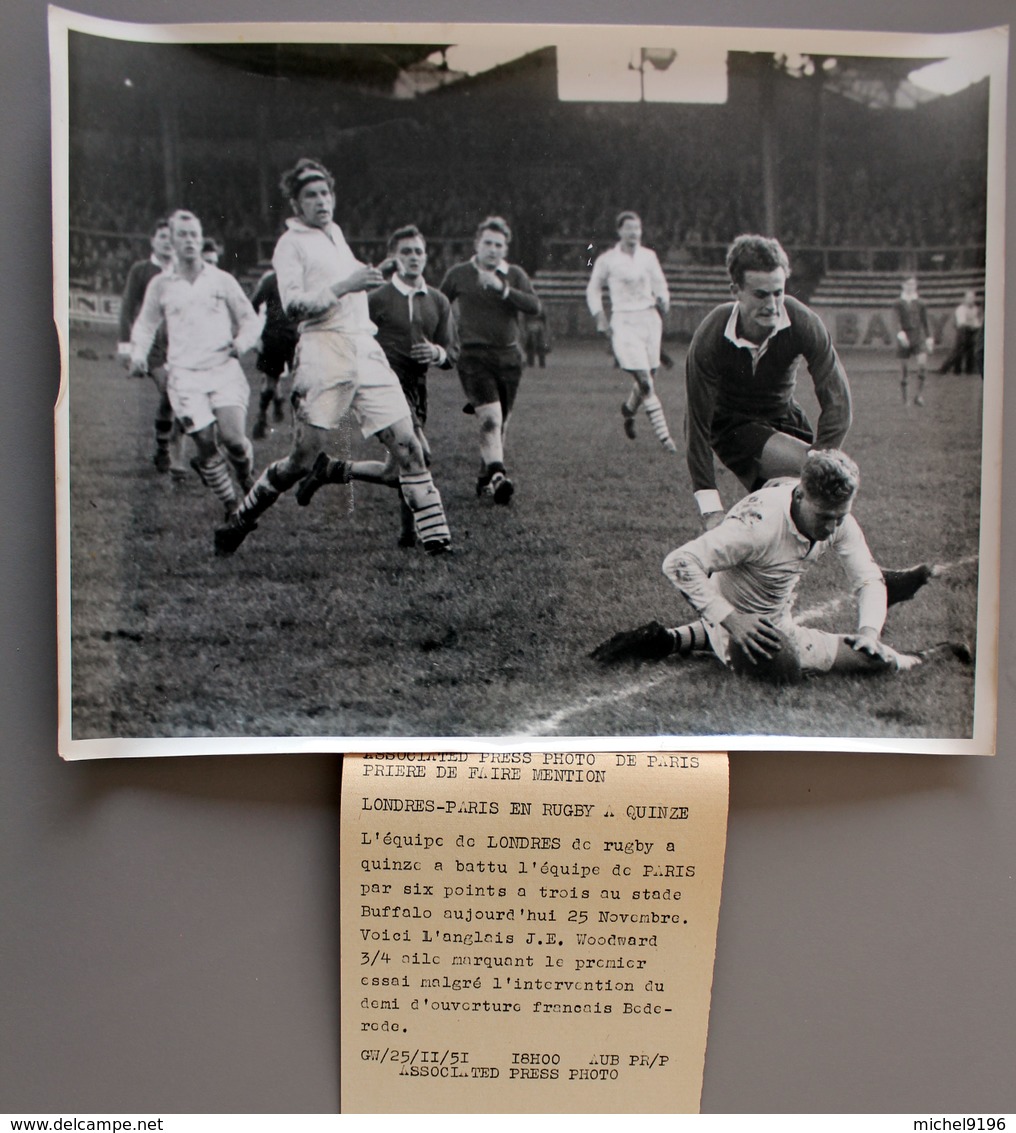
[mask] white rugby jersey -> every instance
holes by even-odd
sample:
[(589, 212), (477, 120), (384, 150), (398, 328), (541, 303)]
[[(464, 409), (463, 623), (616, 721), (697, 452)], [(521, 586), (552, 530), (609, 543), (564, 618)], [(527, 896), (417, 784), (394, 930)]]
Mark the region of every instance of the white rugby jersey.
[(287, 220), (287, 231), (280, 237), (273, 254), (273, 267), (276, 272), (282, 304), (287, 313), (299, 320), (301, 333), (306, 330), (332, 330), (344, 333), (376, 333), (376, 327), (370, 319), (366, 291), (353, 292), (337, 298), (330, 288), (365, 265), (356, 258), (338, 225), (333, 222), (323, 229), (308, 225), (296, 217)]
[(719, 625), (733, 611), (777, 617), (789, 615), (796, 586), (807, 567), (830, 548), (838, 554), (858, 606), (858, 628), (868, 626), (881, 632), (886, 616), (886, 591), (882, 575), (872, 556), (857, 520), (849, 514), (829, 539), (813, 543), (798, 531), (791, 517), (791, 501), (797, 478), (773, 480), (735, 505), (721, 524), (672, 552), (664, 561), (663, 571), (705, 620)]
[(597, 257), (586, 291), (587, 306), (594, 318), (603, 311), (603, 286), (608, 286), (612, 311), (639, 311), (654, 308), (657, 298), (661, 298), (669, 305), (669, 288), (655, 252), (639, 245), (631, 256), (622, 250), (620, 243)]
[(159, 324), (165, 319), (168, 338), (168, 362), (171, 368), (194, 370), (210, 369), (224, 362), (235, 353), (241, 354), (255, 345), (261, 333), (264, 318), (257, 314), (236, 279), (227, 272), (204, 262), (193, 283), (171, 268), (154, 277), (147, 288), (141, 310), (132, 330), (131, 353), (133, 359), (146, 359)]

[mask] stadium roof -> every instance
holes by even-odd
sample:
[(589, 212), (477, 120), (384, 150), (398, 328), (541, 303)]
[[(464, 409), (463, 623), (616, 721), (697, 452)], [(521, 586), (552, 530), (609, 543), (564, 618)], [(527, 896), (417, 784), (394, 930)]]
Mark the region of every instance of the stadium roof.
[(197, 53), (259, 74), (282, 78), (323, 78), (338, 81), (346, 85), (368, 89), (378, 93), (390, 93), (400, 75), (407, 69), (426, 60), (429, 56), (446, 48), (446, 44), (395, 44), (379, 45), (365, 44), (278, 43), (237, 45), (211, 44), (194, 45), (193, 50)]
[(938, 93), (917, 85), (908, 77), (914, 72), (932, 63), (940, 61), (936, 58), (902, 58), (890, 57), (826, 55), (813, 54), (799, 57), (802, 62), (784, 60), (788, 74), (801, 77), (821, 71), (825, 89), (873, 109), (912, 109), (921, 104), (942, 96)]

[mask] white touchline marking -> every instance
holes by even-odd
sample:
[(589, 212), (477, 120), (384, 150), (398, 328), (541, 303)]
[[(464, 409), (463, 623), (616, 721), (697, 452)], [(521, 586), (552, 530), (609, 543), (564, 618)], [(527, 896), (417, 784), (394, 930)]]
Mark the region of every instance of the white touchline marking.
[(623, 702), (648, 691), (666, 680), (673, 670), (672, 669), (644, 682), (632, 682), (625, 686), (602, 695), (586, 696), (579, 701), (561, 708), (542, 720), (524, 724), (519, 730), (521, 734), (540, 735), (549, 735), (571, 717), (581, 714), (591, 709)]
[[(602, 695), (586, 696), (579, 701), (562, 707), (544, 719), (527, 723), (521, 726), (519, 733), (537, 736), (549, 735), (571, 718), (593, 709), (623, 702), (648, 691), (661, 683), (677, 670), (671, 666), (665, 673), (643, 682), (632, 682), (625, 686)], [(850, 600), (850, 595), (841, 595), (817, 606), (795, 614), (795, 620), (809, 622), (836, 612)], [(974, 554), (949, 563), (935, 564), (935, 577), (940, 577), (960, 568), (978, 563), (978, 555)]]

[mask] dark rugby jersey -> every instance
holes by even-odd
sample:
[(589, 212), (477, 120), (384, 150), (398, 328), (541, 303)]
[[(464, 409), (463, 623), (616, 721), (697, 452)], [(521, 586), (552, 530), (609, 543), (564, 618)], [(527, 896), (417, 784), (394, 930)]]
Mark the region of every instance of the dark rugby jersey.
[(440, 289), (452, 303), (458, 302), (457, 317), (458, 340), (464, 352), (472, 348), (502, 350), (520, 347), (519, 314), (538, 315), (542, 306), (525, 271), (516, 265), (503, 264), (495, 271), (508, 283), (507, 297), (481, 284), (474, 259), (449, 268)]
[[(772, 334), (754, 367), (752, 351), (733, 342), (724, 334), (735, 303), (724, 303), (707, 315), (695, 332), (686, 361), (687, 410), (687, 456), (693, 491), (716, 489), (713, 448), (740, 425), (755, 421), (787, 428), (793, 435), (810, 434), (816, 447), (839, 447), (851, 425), (851, 397), (846, 375), (823, 321), (804, 304), (787, 295), (784, 302), (790, 325)], [(803, 358), (810, 372), (821, 410), (817, 430), (813, 430), (802, 408), (794, 401), (799, 360)]]

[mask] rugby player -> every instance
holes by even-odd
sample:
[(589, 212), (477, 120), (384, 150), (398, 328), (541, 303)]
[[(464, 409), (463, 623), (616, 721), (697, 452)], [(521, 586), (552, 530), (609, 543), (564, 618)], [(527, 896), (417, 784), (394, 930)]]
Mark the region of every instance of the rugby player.
[[(131, 332), (142, 305), (147, 287), (151, 280), (173, 264), (173, 249), (168, 220), (160, 217), (153, 225), (150, 237), (151, 256), (133, 264), (128, 273), (119, 313), (118, 355), (127, 369), (131, 368)], [(159, 473), (171, 473), (174, 479), (182, 479), (187, 475), (183, 463), (183, 429), (175, 419), (166, 391), (166, 337), (164, 328), (160, 328), (152, 344), (146, 371), (152, 378), (158, 393), (158, 404), (154, 421), (155, 449), (152, 460)]]
[[(632, 388), (621, 408), (624, 432), (630, 440), (636, 437), (635, 419), (640, 406), (644, 408), (656, 438), (669, 453), (677, 451), (654, 386), (655, 375), (661, 361), (662, 319), (670, 304), (669, 288), (655, 252), (641, 245), (642, 225), (637, 213), (623, 210), (617, 217), (618, 244), (596, 258), (586, 292), (587, 305), (596, 322), (596, 331), (609, 337), (618, 366), (632, 377)], [(608, 287), (611, 309), (609, 320), (604, 310), (603, 287)]]
[[(954, 656), (969, 663), (971, 651), (961, 643), (946, 643), (915, 653), (899, 653), (880, 639), (887, 612), (886, 586), (851, 510), (860, 484), (857, 465), (839, 449), (809, 452), (799, 477), (774, 480), (736, 504), (721, 523), (667, 555), (662, 570), (701, 617), (698, 621), (670, 629), (657, 622), (617, 634), (593, 650), (591, 657), (606, 664), (630, 660), (657, 660), (711, 649), (724, 665), (777, 684), (792, 683), (809, 674), (828, 672), (896, 672), (911, 669), (933, 657)], [(857, 605), (857, 631), (849, 634), (835, 634), (801, 625), (791, 614), (795, 589), (806, 568), (829, 549), (837, 554)]]
[[(757, 235), (741, 235), (731, 245), (725, 258), (734, 300), (716, 307), (696, 329), (686, 360), (687, 406), (687, 458), (696, 504), (706, 531), (723, 521), (725, 512), (717, 487), (714, 454), (736, 475), (746, 490), (753, 491), (774, 478), (799, 475), (809, 450), (840, 447), (853, 420), (847, 375), (820, 316), (784, 291), (790, 268), (786, 253), (777, 240)], [(909, 598), (931, 577), (931, 568), (923, 564), (910, 569), (884, 572), (890, 605)], [(804, 357), (821, 408), (816, 428), (794, 398), (799, 360)]]
[[(396, 265), (391, 280), (368, 294), (368, 306), (371, 319), (377, 327), (377, 339), (401, 385), (411, 412), (414, 428), (429, 467), (430, 447), (424, 431), (428, 413), (427, 371), (431, 365), (448, 370), (454, 365), (453, 332), (450, 303), (443, 293), (427, 284), (423, 276), (427, 261), (426, 242), (416, 225), (406, 225), (393, 232), (388, 242), (388, 253)], [(402, 529), (399, 544), (408, 547), (415, 546), (417, 541), (412, 512), (402, 499)], [(354, 462), (349, 469), (350, 480), (364, 478), (360, 469), (369, 462)], [(388, 475), (387, 470), (381, 470), (381, 477)]]
[(201, 251), (201, 257), (207, 263), (213, 266), (218, 266), (224, 249), (220, 242), (213, 237), (208, 236), (203, 239)]
[(229, 466), (244, 492), (252, 485), (253, 448), (244, 429), (250, 389), (237, 357), (255, 345), (262, 323), (234, 277), (202, 259), (202, 236), (200, 220), (190, 212), (178, 209), (169, 219), (172, 244), (176, 255), (175, 266), (154, 277), (147, 289), (131, 338), (132, 372), (139, 375), (147, 370), (150, 347), (161, 323), (165, 321), (169, 339), (167, 393), (173, 412), (197, 446), (197, 457), (191, 462), (203, 482), (223, 504), (228, 517), (235, 511), (238, 501)]
[(279, 294), (277, 279), (274, 270), (268, 270), (260, 279), (251, 300), (256, 311), (264, 310), (265, 321), (257, 355), (256, 366), (263, 376), (257, 416), (252, 432), (254, 439), (263, 439), (268, 431), (268, 407), (273, 407), (274, 422), (281, 423), (284, 419), (284, 400), (279, 391), (280, 382), (284, 373), (293, 371), (296, 348), (299, 337), (296, 324), (284, 311)]
[(300, 340), (294, 386), (296, 401), (296, 429), (290, 454), (265, 468), (231, 520), (214, 532), (217, 554), (233, 554), (256, 525), (257, 518), (278, 500), (279, 496), (310, 474), (320, 483), (345, 483), (347, 462), (331, 460), (323, 449), (326, 437), (351, 409), (364, 437), (375, 436), (393, 453), (402, 495), (413, 514), (417, 534), (428, 554), (449, 553), (450, 535), (441, 498), (426, 465), (404, 394), (375, 337), (375, 325), (370, 321), (366, 292), (383, 283), (381, 271), (356, 259), (333, 217), (335, 201), (333, 175), (319, 162), (304, 158), (283, 175), (281, 184), (294, 212), (276, 246), (273, 261), (284, 310), (299, 322)]
[(475, 254), (470, 260), (451, 267), (439, 287), (456, 310), (460, 354), (457, 365), (461, 383), (468, 400), (467, 410), (475, 414), (480, 432), (480, 472), (476, 487), (478, 497), (491, 497), (496, 504), (509, 505), (515, 490), (504, 462), (504, 439), (518, 391), (524, 359), (521, 343), (520, 316), (539, 315), (542, 306), (524, 269), (505, 261), (512, 231), (503, 217), (491, 216), (481, 222), (475, 236)]
[(901, 366), (901, 389), (903, 405), (908, 403), (909, 358), (913, 358), (917, 368), (918, 383), (914, 404), (920, 407), (925, 405), (924, 393), (927, 374), (928, 354), (934, 349), (934, 340), (930, 333), (927, 307), (918, 295), (918, 282), (916, 276), (910, 275), (903, 279), (900, 297), (894, 302), (894, 310), (899, 328), (897, 334), (897, 353)]

